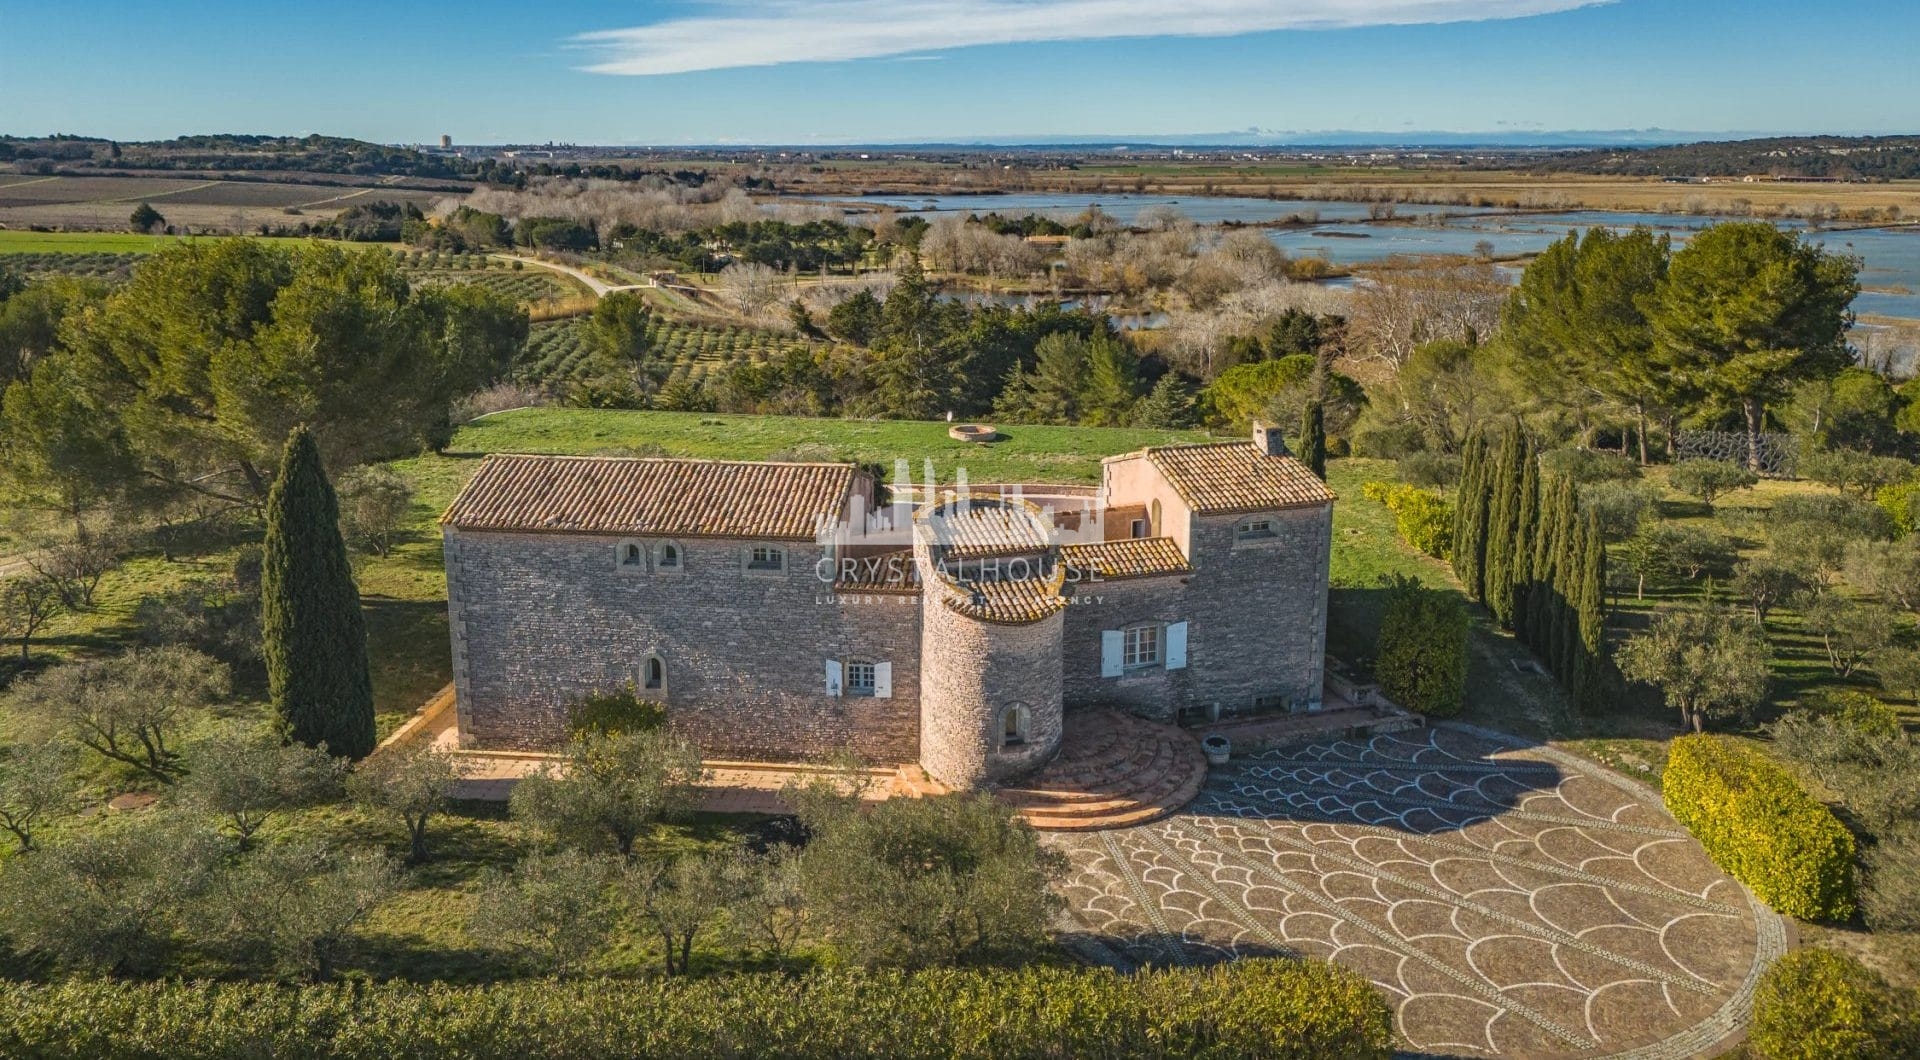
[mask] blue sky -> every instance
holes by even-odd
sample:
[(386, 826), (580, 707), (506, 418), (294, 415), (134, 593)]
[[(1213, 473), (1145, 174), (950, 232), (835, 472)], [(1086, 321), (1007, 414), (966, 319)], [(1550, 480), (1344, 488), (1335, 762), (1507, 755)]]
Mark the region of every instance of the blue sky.
[(389, 142), (429, 141), (444, 132), (463, 142), (794, 143), (1206, 133), (1233, 130), (1482, 131), (1653, 128), (1706, 132), (1920, 132), (1920, 25), (1911, 0), (1025, 0), (602, 0), (413, 0), (94, 2), (0, 0), (0, 131), (20, 135), (64, 131), (142, 140), (194, 132), (323, 132)]

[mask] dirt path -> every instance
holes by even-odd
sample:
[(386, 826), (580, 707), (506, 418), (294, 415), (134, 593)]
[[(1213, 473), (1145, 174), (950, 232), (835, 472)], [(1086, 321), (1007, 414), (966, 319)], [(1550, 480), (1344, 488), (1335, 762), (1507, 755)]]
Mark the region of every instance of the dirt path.
[(489, 256), (503, 260), (515, 261), (564, 274), (583, 282), (598, 298), (614, 292), (648, 289), (651, 285), (641, 284), (613, 285), (583, 270), (570, 266), (534, 258), (507, 254), (494, 254)]

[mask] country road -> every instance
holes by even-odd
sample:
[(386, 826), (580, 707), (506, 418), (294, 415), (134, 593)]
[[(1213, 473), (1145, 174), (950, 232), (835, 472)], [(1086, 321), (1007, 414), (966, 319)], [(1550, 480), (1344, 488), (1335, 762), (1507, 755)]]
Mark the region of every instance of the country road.
[(585, 284), (598, 298), (614, 292), (645, 289), (652, 285), (644, 284), (612, 285), (583, 270), (570, 266), (534, 258), (505, 254), (492, 254), (491, 257), (503, 260), (521, 262), (525, 264), (562, 273), (578, 280)]

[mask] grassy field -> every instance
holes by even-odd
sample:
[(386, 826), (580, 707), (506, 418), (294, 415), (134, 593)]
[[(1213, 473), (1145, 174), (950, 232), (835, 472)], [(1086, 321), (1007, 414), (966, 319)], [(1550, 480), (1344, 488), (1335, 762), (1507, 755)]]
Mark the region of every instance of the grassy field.
[(380, 201), (413, 203), (425, 210), (446, 193), (382, 184), (349, 185), (285, 180), (232, 181), (178, 176), (58, 176), (20, 178), (0, 184), (0, 224), (14, 229), (28, 226), (123, 229), (134, 206), (145, 201), (161, 211), (173, 226), (201, 231), (248, 231), (261, 225), (288, 226), (306, 219), (325, 219), (357, 203)]

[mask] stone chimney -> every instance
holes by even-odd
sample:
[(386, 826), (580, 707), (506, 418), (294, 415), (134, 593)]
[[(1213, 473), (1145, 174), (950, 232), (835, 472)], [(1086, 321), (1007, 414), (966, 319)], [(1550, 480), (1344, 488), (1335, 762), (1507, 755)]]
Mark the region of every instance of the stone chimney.
[(1269, 456), (1291, 456), (1282, 428), (1255, 419), (1252, 426), (1252, 443), (1255, 449)]

